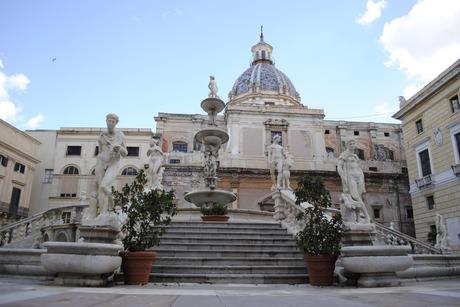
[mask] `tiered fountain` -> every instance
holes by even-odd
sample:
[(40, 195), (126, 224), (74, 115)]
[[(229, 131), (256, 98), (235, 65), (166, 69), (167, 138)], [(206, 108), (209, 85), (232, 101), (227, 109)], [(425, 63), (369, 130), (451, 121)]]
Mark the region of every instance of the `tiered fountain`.
[(204, 99), (201, 103), (201, 107), (209, 115), (208, 127), (198, 132), (194, 137), (197, 142), (202, 144), (203, 148), (204, 167), (203, 168), (206, 188), (190, 192), (184, 196), (185, 200), (194, 204), (199, 207), (205, 206), (209, 207), (215, 204), (227, 205), (237, 199), (235, 193), (215, 188), (217, 184), (218, 153), (221, 146), (227, 142), (229, 138), (228, 134), (223, 130), (217, 127), (216, 122), (216, 115), (225, 108), (225, 104), (217, 95), (217, 87), (212, 76), (209, 84), (210, 93), (208, 98)]

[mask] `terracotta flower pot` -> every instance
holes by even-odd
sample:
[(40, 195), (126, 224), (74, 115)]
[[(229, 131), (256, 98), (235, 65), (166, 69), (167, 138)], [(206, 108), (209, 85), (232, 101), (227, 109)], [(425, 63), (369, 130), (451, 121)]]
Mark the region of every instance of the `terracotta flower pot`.
[(118, 253), (122, 258), (122, 267), (124, 275), (124, 280), (125, 284), (132, 285), (147, 284), (149, 281), (149, 276), (155, 256), (156, 256), (156, 252), (152, 251), (137, 251), (135, 252), (126, 251)]
[(333, 284), (334, 276), (335, 263), (337, 259), (337, 256), (311, 255), (304, 255), (304, 259), (308, 270), (309, 277), (309, 281), (311, 285), (320, 286), (329, 286)]
[(223, 222), (227, 222), (229, 218), (229, 216), (223, 215), (204, 215), (200, 218), (204, 221), (212, 221)]

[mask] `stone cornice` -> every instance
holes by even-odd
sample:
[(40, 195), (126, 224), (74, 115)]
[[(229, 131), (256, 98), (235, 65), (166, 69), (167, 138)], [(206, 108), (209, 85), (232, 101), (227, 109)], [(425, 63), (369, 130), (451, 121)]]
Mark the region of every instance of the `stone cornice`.
[(230, 113), (242, 113), (240, 112), (249, 113), (253, 113), (271, 115), (289, 114), (296, 115), (308, 115), (316, 117), (323, 119), (325, 115), (323, 109), (311, 109), (299, 106), (295, 107), (281, 106), (275, 106), (253, 105), (228, 105), (225, 111), (225, 117)]
[(0, 124), (4, 125), (11, 129), (20, 134), (29, 140), (39, 145), (42, 143), (36, 139), (25, 132), (21, 130), (18, 129), (7, 122), (0, 119)]
[(0, 147), (3, 147), (13, 152), (19, 156), (20, 156), (35, 164), (37, 164), (41, 161), (38, 158), (31, 155), (20, 150), (15, 147), (12, 146), (7, 143), (6, 143), (1, 140), (0, 141)]

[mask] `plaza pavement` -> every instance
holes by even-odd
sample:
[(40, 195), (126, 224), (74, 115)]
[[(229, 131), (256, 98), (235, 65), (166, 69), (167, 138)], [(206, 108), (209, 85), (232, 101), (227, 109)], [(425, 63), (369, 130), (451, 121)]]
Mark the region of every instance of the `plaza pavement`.
[(132, 286), (116, 285), (112, 287), (104, 288), (60, 287), (50, 285), (49, 281), (26, 279), (15, 279), (7, 277), (0, 277), (0, 306), (38, 306), (42, 307), (67, 306), (75, 307), (94, 306), (98, 307), (119, 306), (133, 307), (137, 306), (172, 307), (246, 307), (282, 307), (287, 306), (294, 307), (299, 306), (330, 307), (399, 306), (410, 307), (435, 306), (439, 307), (450, 306), (460, 306), (460, 279), (452, 279), (417, 282), (405, 282), (402, 287), (379, 288), (371, 288), (315, 287), (308, 285), (241, 285), (231, 284), (217, 285), (195, 284), (150, 284), (143, 286)]

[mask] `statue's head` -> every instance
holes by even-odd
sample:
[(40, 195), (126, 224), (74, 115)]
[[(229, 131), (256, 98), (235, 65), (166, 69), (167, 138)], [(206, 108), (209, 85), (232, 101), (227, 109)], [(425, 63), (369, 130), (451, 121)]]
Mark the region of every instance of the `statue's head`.
[(109, 130), (110, 131), (112, 131), (115, 127), (119, 120), (119, 118), (116, 114), (112, 113), (110, 113), (106, 115), (106, 119), (107, 127)]
[(209, 78), (211, 79), (209, 80), (215, 80), (215, 77), (211, 75)]
[(357, 145), (355, 141), (353, 140), (351, 140), (347, 142), (347, 149), (353, 152), (357, 147)]
[(156, 146), (160, 145), (159, 144), (159, 139), (152, 138), (151, 142), (150, 140), (150, 145), (151, 147)]
[(277, 135), (274, 135), (273, 139), (273, 143), (275, 143), (279, 144), (281, 141), (281, 136), (279, 134), (275, 134)]

